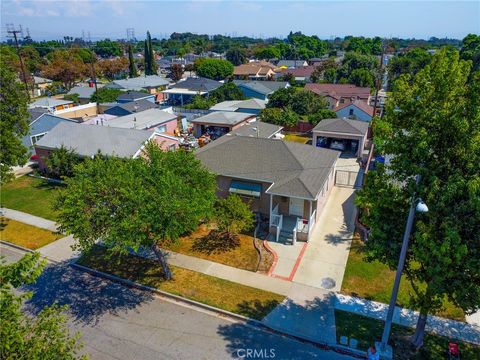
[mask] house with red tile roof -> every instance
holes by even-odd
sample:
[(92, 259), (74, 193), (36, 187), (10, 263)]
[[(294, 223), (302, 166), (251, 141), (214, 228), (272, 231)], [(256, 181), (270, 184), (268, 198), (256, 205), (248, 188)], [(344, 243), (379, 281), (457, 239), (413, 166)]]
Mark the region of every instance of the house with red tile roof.
[(244, 64), (235, 67), (233, 75), (235, 79), (254, 80), (266, 80), (274, 76), (275, 72), (276, 66), (268, 62), (264, 61), (255, 61)]
[(358, 87), (354, 85), (350, 84), (306, 84), (305, 89), (313, 92), (318, 95), (325, 96), (330, 105), (330, 108), (333, 109), (341, 105), (346, 103), (350, 103), (356, 100), (362, 100), (368, 104), (370, 99), (371, 95), (370, 96), (371, 89), (366, 87)]
[(293, 68), (281, 69), (277, 71), (277, 73), (276, 77), (282, 77), (287, 74), (291, 74), (295, 79), (295, 81), (300, 82), (310, 82), (311, 80), (311, 76), (316, 67), (312, 66), (303, 66), (305, 67)]

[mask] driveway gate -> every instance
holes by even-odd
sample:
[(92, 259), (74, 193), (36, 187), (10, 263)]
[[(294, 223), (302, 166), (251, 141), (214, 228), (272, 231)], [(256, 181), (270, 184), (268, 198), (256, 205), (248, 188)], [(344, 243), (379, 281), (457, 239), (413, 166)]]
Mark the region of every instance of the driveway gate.
[(340, 170), (336, 170), (335, 175), (335, 185), (338, 186), (348, 187), (352, 188), (356, 188), (361, 187), (361, 179), (360, 172), (356, 171)]

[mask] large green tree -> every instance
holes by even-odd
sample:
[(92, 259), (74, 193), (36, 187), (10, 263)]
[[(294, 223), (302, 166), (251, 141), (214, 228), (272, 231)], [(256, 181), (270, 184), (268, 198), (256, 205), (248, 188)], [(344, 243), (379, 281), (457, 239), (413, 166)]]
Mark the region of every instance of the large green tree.
[(103, 40), (97, 41), (93, 47), (93, 51), (98, 55), (103, 58), (108, 58), (112, 57), (121, 56), (122, 54), (122, 50), (120, 46), (117, 41), (111, 41), (110, 39), (107, 39)]
[(389, 86), (390, 90), (392, 88), (396, 80), (403, 74), (407, 74), (411, 75), (410, 79), (413, 79), (414, 75), (419, 71), (425, 67), (432, 60), (432, 55), (424, 49), (420, 48), (415, 48), (403, 54), (398, 55), (394, 57), (388, 61), (387, 70)]
[(216, 102), (219, 102), (233, 100), (244, 100), (245, 96), (241, 90), (235, 83), (231, 82), (226, 82), (221, 86), (210, 93), (209, 97), (215, 99)]
[(234, 240), (238, 238), (238, 233), (251, 229), (254, 224), (254, 215), (248, 204), (243, 201), (238, 195), (233, 194), (224, 199), (219, 199), (216, 204), (215, 209), (215, 220), (219, 231), (224, 234), (228, 241)]
[(124, 92), (120, 91), (122, 90), (103, 87), (94, 92), (89, 101), (101, 103), (110, 102), (115, 102), (118, 96)]
[(480, 35), (472, 34), (468, 34), (462, 41), (462, 47), (460, 51), (460, 55), (462, 59), (467, 60), (471, 60), (473, 64), (473, 70), (475, 71), (480, 70)]
[[(397, 264), (411, 196), (422, 198), (428, 205), (428, 213), (418, 214), (413, 229), (406, 259), (404, 272), (413, 289), (411, 296), (412, 306), (419, 310), (420, 314), (412, 342), (417, 347), (422, 345), (427, 315), (439, 310), (446, 299), (470, 314), (480, 308), (480, 126), (480, 76), (478, 72), (469, 77), (471, 63), (459, 59), (459, 53), (455, 50), (443, 49), (433, 56), (432, 61), (416, 74), (412, 80), (408, 74), (400, 76), (388, 101), (384, 118), (374, 120), (375, 143), (380, 151), (390, 155), (391, 161), (368, 174), (365, 186), (358, 194), (358, 204), (365, 209), (361, 220), (371, 229), (366, 247), (367, 259), (380, 261), (395, 270)], [(414, 179), (417, 174), (421, 176), (421, 183), (417, 186)]]
[(204, 58), (202, 59), (198, 59), (195, 64), (196, 70), (197, 75), (203, 77), (216, 80), (222, 80), (232, 75), (234, 70), (233, 64), (226, 60), (211, 58)]
[(82, 346), (79, 340), (79, 333), (71, 334), (68, 328), (66, 316), (62, 312), (67, 308), (55, 306), (46, 307), (35, 316), (26, 315), (21, 309), (23, 302), (31, 297), (31, 293), (23, 293), (16, 290), (20, 286), (34, 283), (41, 273), (45, 263), (39, 261), (40, 253), (25, 254), (17, 263), (5, 264), (3, 261), (0, 265), (0, 312), (1, 316), (0, 337), (0, 358), (5, 360), (24, 359), (44, 359), (48, 360), (61, 359), (86, 359), (86, 356), (81, 356), (79, 352)]
[(28, 149), (21, 143), (21, 138), (28, 134), (29, 127), (27, 107), (28, 97), (26, 93), (24, 85), (18, 81), (15, 74), (9, 70), (2, 64), (0, 67), (0, 129), (1, 133), (0, 140), (1, 147), (0, 156), (0, 182), (4, 183), (12, 178), (11, 167), (25, 164), (28, 159)]
[(147, 37), (145, 41), (144, 55), (145, 69), (145, 74), (148, 75), (157, 75), (158, 69), (157, 63), (156, 63), (154, 51), (152, 45), (152, 41), (151, 36), (149, 31), (147, 31)]
[(61, 230), (73, 235), (76, 240), (75, 247), (84, 251), (89, 249), (100, 239), (111, 252), (125, 254), (131, 249), (137, 250), (141, 247), (151, 248), (160, 261), (166, 279), (171, 279), (172, 275), (160, 246), (166, 242), (175, 241), (184, 233), (195, 230), (201, 220), (207, 219), (212, 215), (216, 186), (215, 177), (205, 169), (192, 153), (183, 151), (162, 152), (156, 144), (148, 144), (143, 155), (135, 159), (105, 158), (98, 156), (93, 159), (88, 159), (76, 167), (74, 176), (66, 180), (67, 188), (61, 192), (56, 202), (56, 207)]
[(133, 53), (133, 49), (131, 43), (128, 48), (129, 69), (129, 76), (130, 78), (134, 78), (138, 76), (138, 73), (134, 57)]
[(46, 171), (49, 176), (58, 179), (62, 179), (66, 177), (70, 177), (74, 175), (74, 167), (81, 161), (80, 157), (76, 154), (74, 150), (66, 148), (62, 145), (60, 148), (55, 150), (50, 153), (46, 159), (46, 163), (47, 167)]
[(236, 66), (240, 65), (246, 62), (247, 60), (247, 56), (245, 50), (240, 48), (231, 48), (233, 49), (229, 49), (226, 53), (226, 59)]

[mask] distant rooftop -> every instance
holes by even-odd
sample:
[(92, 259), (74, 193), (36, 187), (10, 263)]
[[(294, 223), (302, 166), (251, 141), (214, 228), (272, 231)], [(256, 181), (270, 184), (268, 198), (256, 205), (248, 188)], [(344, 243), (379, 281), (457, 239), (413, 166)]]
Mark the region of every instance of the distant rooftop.
[(235, 125), (255, 116), (254, 114), (226, 111), (216, 111), (209, 114), (190, 120), (191, 123), (204, 123), (220, 125)]

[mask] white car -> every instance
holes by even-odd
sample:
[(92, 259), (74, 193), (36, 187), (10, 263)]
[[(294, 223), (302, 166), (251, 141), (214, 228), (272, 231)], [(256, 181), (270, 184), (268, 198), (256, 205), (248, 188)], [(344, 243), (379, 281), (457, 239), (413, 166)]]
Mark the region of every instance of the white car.
[(330, 149), (339, 150), (339, 151), (343, 151), (345, 150), (345, 146), (343, 142), (337, 141), (332, 141), (331, 146), (330, 144)]

